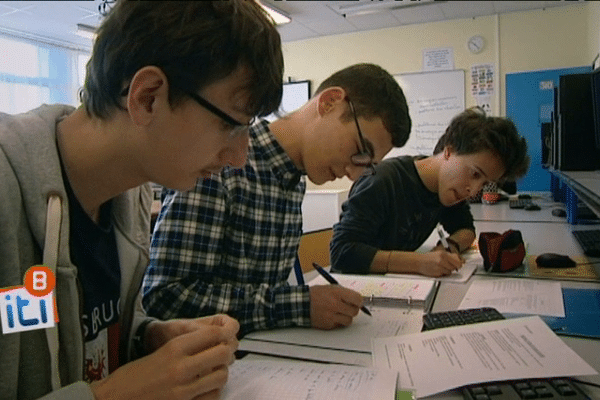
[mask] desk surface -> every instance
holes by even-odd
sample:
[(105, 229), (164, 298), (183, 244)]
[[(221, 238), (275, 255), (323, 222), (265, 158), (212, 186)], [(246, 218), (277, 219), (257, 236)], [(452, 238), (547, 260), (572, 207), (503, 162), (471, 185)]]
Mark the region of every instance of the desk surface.
[[(543, 206), (541, 212), (510, 209), (507, 202), (498, 203), (494, 205), (472, 204), (471, 208), (475, 219), (475, 225), (478, 233), (489, 231), (501, 233), (509, 229), (516, 229), (520, 230), (528, 247), (527, 254), (540, 254), (546, 252), (551, 252), (568, 255), (575, 258), (583, 257), (583, 253), (572, 234), (572, 230), (578, 229), (598, 229), (598, 225), (586, 226), (577, 226), (569, 225), (565, 219), (552, 216), (550, 209), (555, 205), (548, 201), (539, 201), (534, 198), (535, 202)], [(439, 288), (432, 311), (447, 311), (457, 309), (470, 285), (474, 280), (483, 279), (497, 279), (497, 276), (474, 275), (466, 284), (443, 282)], [(596, 370), (600, 372), (600, 340), (578, 338), (561, 336), (564, 341)], [(563, 287), (587, 288), (600, 288), (600, 282), (590, 282), (566, 281), (562, 281)], [(462, 395), (455, 392), (446, 392), (429, 398), (444, 400), (455, 400), (462, 399)], [(579, 385), (591, 398), (600, 399), (600, 388)], [(587, 377), (580, 378), (600, 385), (600, 375)]]
[(596, 215), (600, 216), (600, 171), (559, 171), (550, 169), (551, 174), (563, 182), (575, 193), (577, 197), (585, 203)]
[[(440, 285), (438, 292), (432, 311), (434, 312), (454, 310), (458, 308), (471, 282), (475, 280), (488, 279), (497, 279), (497, 277), (491, 277), (479, 275), (475, 275), (465, 284), (445, 282)], [(561, 336), (561, 339), (597, 371), (600, 371), (600, 340), (589, 339)], [(575, 282), (566, 281), (562, 282), (563, 287), (588, 288), (600, 289), (600, 282)], [(456, 400), (464, 398), (460, 394), (453, 391), (428, 397), (432, 399), (447, 400)], [(585, 385), (578, 386), (593, 399), (600, 399), (600, 388), (597, 388)], [(600, 384), (600, 375), (579, 377), (582, 380), (598, 384)]]
[[(572, 257), (583, 257), (582, 251), (571, 233), (573, 229), (598, 229), (598, 225), (588, 226), (573, 226), (568, 224), (564, 218), (555, 217), (551, 215), (551, 204), (544, 208), (539, 212), (509, 209), (507, 201), (494, 205), (472, 204), (472, 210), (474, 215), (477, 232), (491, 231), (501, 233), (509, 229), (516, 229), (520, 230), (527, 245), (529, 254), (540, 254), (546, 252), (553, 252), (568, 255)], [(497, 279), (497, 276), (474, 275), (467, 283), (442, 282), (431, 311), (445, 311), (457, 309), (470, 285), (474, 280), (489, 279)], [(562, 340), (592, 366), (595, 370), (600, 371), (600, 340), (587, 339), (561, 336)], [(561, 284), (565, 287), (584, 288), (600, 288), (600, 282), (591, 282), (569, 281), (564, 280)], [(457, 390), (428, 397), (428, 399), (451, 400), (460, 400), (464, 398)], [(583, 391), (587, 393), (592, 399), (600, 399), (600, 388), (580, 385)], [(600, 384), (600, 375), (579, 378), (583, 380)], [(437, 235), (432, 235), (424, 245), (424, 247), (437, 240)]]
[(564, 204), (552, 201), (549, 193), (542, 192), (538, 195), (532, 195), (532, 201), (536, 204), (540, 206), (541, 210), (534, 210), (530, 211), (522, 209), (511, 209), (508, 205), (508, 201), (502, 201), (495, 204), (490, 204), (474, 203), (470, 204), (472, 214), (476, 221), (534, 222), (546, 222), (565, 223), (566, 217), (559, 217), (552, 215), (552, 210), (558, 208), (565, 209)]

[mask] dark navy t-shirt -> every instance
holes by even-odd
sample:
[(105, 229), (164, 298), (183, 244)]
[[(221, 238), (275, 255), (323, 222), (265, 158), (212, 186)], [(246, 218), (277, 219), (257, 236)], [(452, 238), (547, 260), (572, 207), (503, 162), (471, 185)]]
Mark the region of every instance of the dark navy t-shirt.
[(119, 310), (120, 288), (121, 277), (116, 239), (111, 217), (111, 200), (101, 206), (98, 225), (87, 215), (74, 195), (66, 179), (65, 184), (69, 200), (70, 222), (70, 252), (71, 260), (78, 268), (78, 278), (83, 292), (82, 317), (82, 327), (85, 338), (86, 368), (87, 380), (91, 381), (101, 379), (118, 367)]

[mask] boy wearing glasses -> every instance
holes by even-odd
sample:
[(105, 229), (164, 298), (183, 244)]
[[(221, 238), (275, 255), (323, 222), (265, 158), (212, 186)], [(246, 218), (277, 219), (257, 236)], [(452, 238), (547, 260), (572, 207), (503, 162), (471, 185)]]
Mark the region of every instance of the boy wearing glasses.
[[(342, 206), (340, 221), (335, 226), (330, 248), (332, 268), (345, 273), (409, 273), (437, 277), (448, 275), (463, 266), (459, 254), (470, 247), (475, 237), (475, 230), (467, 199), (477, 193), (488, 182), (512, 180), (526, 174), (529, 162), (525, 139), (518, 135), (515, 125), (507, 118), (489, 117), (479, 108), (465, 110), (454, 118), (438, 142), (432, 156), (402, 156), (385, 160), (377, 166), (375, 175), (362, 177), (353, 184), (348, 199)], [(451, 234), (447, 240), (450, 252), (439, 243), (430, 253), (414, 253), (426, 240), (439, 222)]]
[(237, 346), (238, 322), (226, 315), (162, 321), (147, 317), (141, 308), (140, 287), (148, 259), (151, 192), (148, 181), (182, 190), (192, 188), (199, 177), (208, 176), (226, 165), (243, 166), (246, 160), (249, 122), (256, 115), (269, 115), (281, 102), (283, 65), (280, 38), (271, 20), (254, 1), (233, 0), (208, 2), (158, 2), (118, 1), (101, 25), (87, 69), (81, 107), (45, 105), (20, 115), (0, 114), (0, 184), (5, 195), (0, 206), (0, 289), (4, 289), (0, 303), (11, 301), (0, 313), (10, 312), (9, 327), (29, 327), (48, 316), (40, 301), (29, 295), (25, 300), (10, 291), (24, 284), (24, 275), (30, 267), (42, 264), (51, 272), (36, 275), (33, 287), (43, 287), (55, 277), (54, 300), (59, 322), (44, 329), (4, 332), (0, 336), (0, 397), (4, 399), (216, 399), (227, 378), (227, 370)]
[(186, 317), (225, 313), (239, 319), (241, 335), (257, 330), (290, 326), (302, 326), (326, 329), (349, 325), (362, 303), (362, 297), (357, 292), (334, 285), (311, 287), (305, 285), (291, 286), (286, 282), (295, 262), (302, 231), (301, 203), (305, 192), (305, 175), (318, 185), (345, 176), (353, 180), (378, 161), (394, 146), (402, 146), (407, 140), (411, 125), (406, 100), (400, 87), (391, 75), (376, 65), (357, 64), (336, 72), (321, 84), (312, 98), (298, 110), (271, 123), (260, 121), (251, 128), (248, 162), (242, 169), (226, 168), (219, 174), (200, 181), (194, 190), (187, 192), (165, 191), (152, 241), (150, 263), (143, 285), (144, 305), (150, 314), (160, 318)]

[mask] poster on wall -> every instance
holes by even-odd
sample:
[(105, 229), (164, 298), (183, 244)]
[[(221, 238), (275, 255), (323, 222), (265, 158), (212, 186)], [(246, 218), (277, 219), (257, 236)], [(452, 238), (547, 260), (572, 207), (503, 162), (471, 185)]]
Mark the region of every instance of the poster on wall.
[(435, 71), (454, 70), (454, 63), (453, 48), (439, 48), (435, 49), (423, 49), (423, 71)]
[(495, 108), (494, 100), (495, 80), (495, 71), (494, 64), (478, 64), (476, 65), (472, 65), (471, 70), (471, 92), (476, 101), (476, 105), (482, 108), (489, 116)]

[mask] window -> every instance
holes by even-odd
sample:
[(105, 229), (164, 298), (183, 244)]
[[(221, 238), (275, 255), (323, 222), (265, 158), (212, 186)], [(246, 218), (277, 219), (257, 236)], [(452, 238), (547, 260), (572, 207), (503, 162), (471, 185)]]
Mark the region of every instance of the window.
[(61, 103), (75, 106), (79, 105), (78, 91), (83, 84), (85, 73), (85, 65), (90, 56), (86, 52), (47, 44), (33, 42), (6, 36), (0, 36), (0, 111), (13, 114), (24, 112), (44, 104)]

